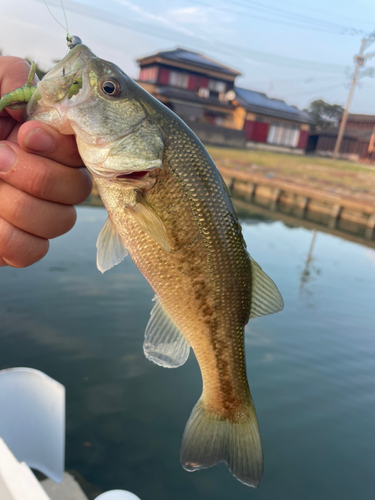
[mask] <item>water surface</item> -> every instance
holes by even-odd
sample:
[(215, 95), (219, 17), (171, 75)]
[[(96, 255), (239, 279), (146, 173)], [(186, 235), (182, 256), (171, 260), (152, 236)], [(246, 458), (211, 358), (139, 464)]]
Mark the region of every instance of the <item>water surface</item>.
[(27, 366), (42, 370), (65, 385), (67, 390), (67, 423), (66, 468), (79, 474), (89, 493), (94, 494), (89, 484), (95, 485), (96, 491), (121, 488), (133, 491), (143, 500), (238, 499), (370, 500), (375, 496), (375, 426), (375, 250), (326, 234), (287, 225), (280, 222), (247, 219), (242, 221), (244, 235), (251, 255), (276, 282), (285, 299), (285, 310), (279, 314), (252, 320), (246, 329), (246, 351), (249, 380), (258, 415), (265, 455), (265, 474), (259, 490), (251, 490), (234, 479), (223, 464), (204, 471), (189, 474), (179, 465), (179, 450), (184, 426), (201, 392), (201, 376), (193, 354), (184, 366), (175, 370), (163, 369), (146, 360), (142, 352), (143, 334), (152, 306), (153, 292), (128, 256), (122, 264), (102, 275), (95, 267), (95, 241), (107, 215), (104, 209), (80, 207), (77, 226), (68, 234), (52, 242), (48, 256), (35, 266), (21, 270), (6, 268), (0, 269), (0, 369), (15, 366)]

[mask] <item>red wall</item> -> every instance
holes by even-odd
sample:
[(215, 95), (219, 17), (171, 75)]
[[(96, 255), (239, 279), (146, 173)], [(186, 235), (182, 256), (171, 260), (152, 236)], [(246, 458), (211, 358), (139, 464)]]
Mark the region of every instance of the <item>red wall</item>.
[(255, 124), (253, 134), (253, 138), (252, 140), (256, 142), (260, 142), (264, 143), (268, 140), (267, 139), (269, 124), (264, 122), (255, 122)]
[(245, 137), (247, 141), (251, 141), (253, 136), (253, 132), (255, 123), (254, 121), (245, 120), (244, 128), (245, 132)]
[(199, 80), (198, 86), (202, 88), (208, 88), (209, 83), (209, 79), (205, 77), (200, 77)]
[(264, 143), (267, 141), (268, 132), (269, 124), (264, 122), (250, 121), (246, 120), (244, 130), (245, 128), (245, 136), (247, 141), (261, 142)]
[(191, 90), (196, 90), (197, 86), (197, 77), (194, 75), (189, 75), (188, 84), (188, 89)]
[(307, 142), (309, 133), (306, 131), (300, 131), (300, 135), (298, 143), (297, 148), (304, 149), (305, 149)]
[(160, 68), (159, 72), (158, 81), (159, 84), (168, 84), (169, 82), (169, 70), (165, 68)]

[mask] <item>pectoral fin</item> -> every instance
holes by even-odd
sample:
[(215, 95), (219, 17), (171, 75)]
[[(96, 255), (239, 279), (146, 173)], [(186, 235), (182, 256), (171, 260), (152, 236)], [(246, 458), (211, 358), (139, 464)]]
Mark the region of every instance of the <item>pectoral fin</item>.
[(250, 319), (253, 318), (278, 312), (282, 310), (284, 306), (283, 298), (274, 282), (265, 274), (260, 266), (251, 257), (252, 275), (252, 295), (251, 302)]
[(138, 223), (145, 232), (165, 250), (168, 252), (170, 251), (170, 246), (167, 235), (165, 227), (161, 219), (147, 201), (141, 196), (138, 200), (138, 204), (131, 208), (131, 211)]
[(184, 364), (189, 356), (190, 348), (189, 344), (180, 332), (178, 328), (164, 309), (158, 299), (151, 312), (151, 316), (146, 328), (145, 334), (145, 338), (143, 347), (145, 356), (150, 360), (159, 365), (168, 368), (175, 368)]
[(123, 245), (119, 236), (109, 217), (108, 218), (100, 232), (97, 241), (97, 268), (103, 273), (121, 262), (128, 253), (126, 249)]

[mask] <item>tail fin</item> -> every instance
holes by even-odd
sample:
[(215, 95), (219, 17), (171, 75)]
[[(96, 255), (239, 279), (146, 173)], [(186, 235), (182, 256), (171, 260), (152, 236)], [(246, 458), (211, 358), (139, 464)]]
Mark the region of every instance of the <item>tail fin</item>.
[(191, 472), (210, 467), (222, 461), (226, 462), (230, 471), (238, 480), (247, 485), (255, 488), (259, 486), (263, 473), (263, 457), (260, 436), (254, 405), (251, 400), (248, 409), (248, 416), (237, 422), (225, 419), (218, 415), (206, 411), (202, 398), (200, 398), (193, 410), (185, 428), (182, 442), (181, 455), (181, 464), (186, 470)]

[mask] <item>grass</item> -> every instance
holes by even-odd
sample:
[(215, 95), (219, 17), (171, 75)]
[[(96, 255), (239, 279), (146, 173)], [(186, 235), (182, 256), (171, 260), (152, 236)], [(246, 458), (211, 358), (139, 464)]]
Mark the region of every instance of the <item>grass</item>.
[(271, 174), (276, 178), (300, 185), (315, 187), (322, 190), (375, 202), (375, 167), (368, 166), (348, 161), (302, 155), (302, 156), (255, 150), (246, 150), (212, 147), (208, 146), (207, 149), (217, 165), (234, 168), (267, 176)]

